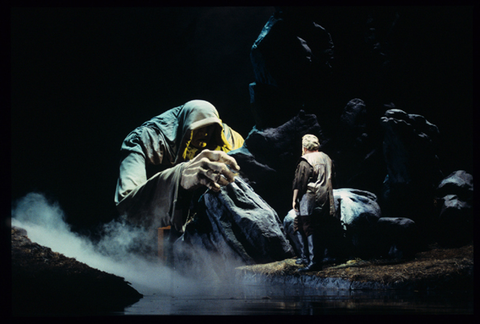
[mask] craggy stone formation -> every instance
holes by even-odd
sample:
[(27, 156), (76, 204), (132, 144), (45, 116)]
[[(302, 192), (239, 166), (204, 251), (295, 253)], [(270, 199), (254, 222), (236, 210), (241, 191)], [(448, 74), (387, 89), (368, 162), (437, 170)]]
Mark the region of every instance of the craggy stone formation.
[(51, 249), (31, 242), (25, 230), (13, 227), (11, 231), (12, 239), (12, 315), (17, 316), (54, 315), (65, 315), (78, 314), (87, 315), (100, 314), (104, 312), (120, 311), (139, 300), (143, 297), (122, 278), (90, 267), (73, 259), (52, 251)]
[(408, 114), (402, 110), (396, 109), (386, 110), (384, 117), (381, 118), (381, 124), (384, 130), (383, 152), (387, 169), (382, 199), (383, 212), (385, 216), (398, 217), (406, 217), (414, 220), (421, 229), (428, 230), (429, 224), (432, 218), (434, 210), (434, 199), (435, 189), (442, 177), (436, 152), (439, 133), (438, 128), (429, 122), (422, 116), (415, 114)]
[[(361, 118), (365, 116), (363, 100), (355, 99), (348, 104), (340, 124), (345, 126), (339, 129), (339, 136), (326, 143), (325, 152), (335, 148), (334, 143), (343, 142), (333, 154), (337, 175), (342, 179), (341, 184), (347, 179), (358, 186), (351, 188), (338, 188), (334, 189), (337, 211), (344, 229), (343, 235), (336, 235), (329, 252), (340, 256), (408, 258), (425, 246), (428, 241), (440, 236), (453, 241), (463, 237), (467, 241), (471, 234), (463, 235), (471, 222), (471, 192), (474, 188), (468, 186), (472, 176), (458, 173), (457, 180), (445, 179), (437, 193), (444, 195), (435, 200), (434, 195), (441, 175), (435, 150), (435, 142), (439, 132), (436, 126), (430, 123), (422, 116), (406, 113), (397, 109), (389, 109), (381, 121), (385, 131), (383, 152), (376, 149), (374, 144), (368, 142), (365, 123)], [(314, 115), (306, 115), (302, 112), (293, 119), (277, 128), (271, 128), (261, 131), (254, 129), (246, 140), (244, 147), (231, 153), (242, 167), (242, 176), (251, 184), (253, 188), (280, 216), (285, 215), (284, 224), (289, 240), (296, 246), (290, 223), (291, 175), (298, 161), (294, 154), (301, 147), (300, 138), (305, 133), (322, 133)], [(435, 201), (444, 203), (441, 216), (435, 209)], [(378, 189), (378, 193), (364, 190), (365, 182)], [(452, 220), (459, 222), (452, 227)], [(460, 199), (448, 194), (460, 195)]]
[(433, 223), (436, 230), (436, 238), (441, 245), (448, 246), (452, 246), (456, 247), (473, 242), (473, 230), (474, 226), (473, 211), (473, 176), (462, 170), (459, 170), (452, 173), (440, 182), (437, 188), (436, 192), (438, 212), (435, 216)]
[(325, 90), (325, 86), (331, 73), (331, 64), (333, 60), (333, 44), (330, 34), (321, 26), (311, 20), (303, 9), (291, 7), (279, 8), (266, 24), (251, 48), (251, 59), (255, 76), (255, 83), (250, 84), (251, 101), (253, 108), (256, 124), (259, 129), (278, 126), (294, 116), (301, 109), (302, 105), (309, 104), (313, 99), (316, 103), (321, 92)]
[(372, 127), (371, 116), (364, 101), (358, 98), (354, 98), (347, 103), (339, 119), (334, 136), (326, 141), (325, 145), (322, 145), (322, 149), (331, 157), (335, 164), (336, 174), (336, 183), (338, 188), (354, 188), (372, 192), (376, 194), (380, 194), (382, 184), (386, 171), (381, 144), (380, 138), (377, 128)]

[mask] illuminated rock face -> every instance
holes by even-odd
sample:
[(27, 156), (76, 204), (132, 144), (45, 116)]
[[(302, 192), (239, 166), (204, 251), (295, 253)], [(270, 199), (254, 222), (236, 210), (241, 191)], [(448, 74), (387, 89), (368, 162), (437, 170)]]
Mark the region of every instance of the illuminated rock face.
[(452, 173), (440, 182), (436, 192), (438, 212), (435, 216), (433, 223), (436, 230), (436, 238), (442, 245), (455, 247), (470, 243), (473, 239), (473, 230), (474, 226), (473, 215), (473, 176), (463, 170), (459, 170)]

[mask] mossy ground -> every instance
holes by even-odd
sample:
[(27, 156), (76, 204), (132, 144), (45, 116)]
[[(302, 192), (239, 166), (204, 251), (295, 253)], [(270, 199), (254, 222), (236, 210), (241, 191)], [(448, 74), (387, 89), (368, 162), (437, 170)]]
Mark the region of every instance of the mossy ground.
[[(414, 258), (407, 260), (395, 260), (379, 259), (363, 260), (359, 259), (342, 261), (338, 264), (324, 264), (321, 270), (306, 272), (301, 275), (311, 275), (324, 278), (342, 278), (350, 281), (375, 282), (385, 285), (403, 283), (417, 283), (422, 282), (427, 289), (429, 285), (433, 288), (446, 281), (464, 282), (465, 288), (473, 288), (468, 286), (473, 277), (473, 268), (474, 260), (473, 244), (457, 248), (443, 248), (433, 243), (424, 251), (417, 253)], [(303, 266), (295, 265), (295, 258), (276, 262), (239, 267), (238, 270), (250, 272), (267, 276), (278, 276), (299, 275), (297, 270)]]

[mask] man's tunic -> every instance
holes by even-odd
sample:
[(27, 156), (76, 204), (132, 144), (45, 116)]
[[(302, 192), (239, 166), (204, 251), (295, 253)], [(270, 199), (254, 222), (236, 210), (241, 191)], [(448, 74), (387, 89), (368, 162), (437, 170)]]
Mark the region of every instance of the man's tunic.
[(298, 164), (295, 172), (295, 176), (293, 184), (293, 190), (298, 189), (297, 203), (299, 211), (300, 221), (299, 226), (303, 227), (304, 232), (307, 236), (313, 233), (315, 225), (321, 217), (328, 216), (335, 216), (335, 207), (333, 199), (333, 186), (332, 182), (333, 174), (333, 164), (328, 155), (322, 152), (315, 152), (313, 153), (308, 153), (302, 156)]

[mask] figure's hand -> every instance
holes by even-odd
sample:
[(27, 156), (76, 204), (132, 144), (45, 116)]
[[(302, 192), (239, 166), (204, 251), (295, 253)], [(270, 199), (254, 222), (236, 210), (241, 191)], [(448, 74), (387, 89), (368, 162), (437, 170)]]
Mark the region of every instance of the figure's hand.
[(234, 158), (221, 151), (213, 151), (205, 149), (190, 161), (186, 162), (182, 174), (180, 183), (183, 188), (187, 190), (193, 190), (203, 185), (214, 191), (218, 192), (222, 186), (224, 186), (234, 181), (235, 171), (241, 170)]
[(292, 209), (296, 212), (298, 212), (296, 205), (296, 203), (294, 200), (292, 203)]

